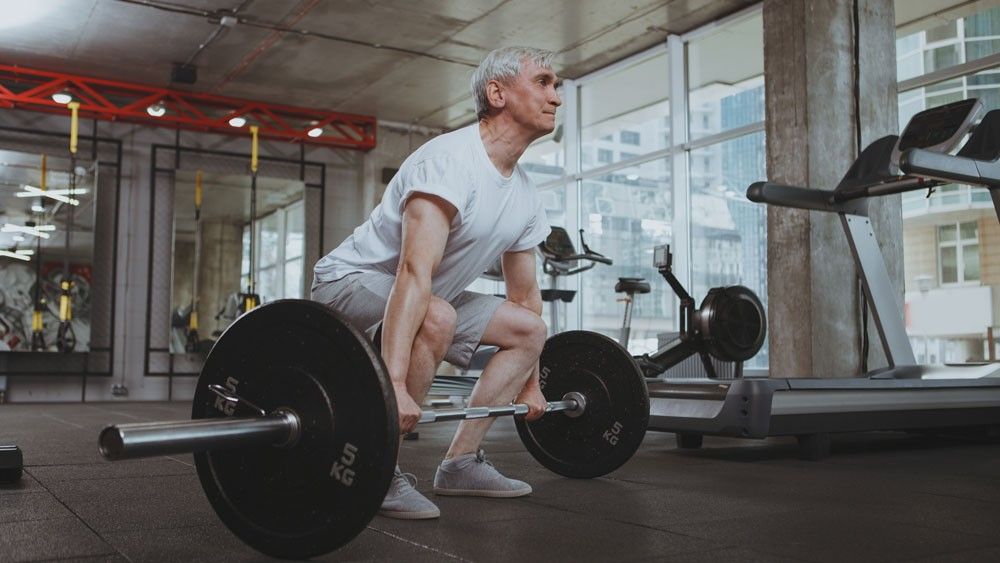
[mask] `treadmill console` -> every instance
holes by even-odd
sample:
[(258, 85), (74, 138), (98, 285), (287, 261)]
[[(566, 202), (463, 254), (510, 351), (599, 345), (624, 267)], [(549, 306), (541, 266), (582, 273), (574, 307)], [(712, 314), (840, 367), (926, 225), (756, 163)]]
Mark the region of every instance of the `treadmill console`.
[(922, 111), (913, 116), (899, 137), (892, 154), (892, 164), (898, 168), (900, 154), (907, 149), (919, 148), (942, 153), (946, 153), (954, 149), (971, 130), (983, 111), (983, 104), (977, 98), (970, 98)]

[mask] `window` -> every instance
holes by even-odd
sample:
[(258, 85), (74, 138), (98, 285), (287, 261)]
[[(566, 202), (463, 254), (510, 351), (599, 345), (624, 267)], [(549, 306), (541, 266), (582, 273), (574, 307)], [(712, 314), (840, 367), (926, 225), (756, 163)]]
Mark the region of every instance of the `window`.
[[(284, 298), (303, 298), (304, 244), (304, 219), (303, 204), (300, 200), (258, 219), (255, 223), (257, 235), (255, 243), (255, 290), (263, 302)], [(241, 275), (242, 279), (240, 291), (244, 291), (248, 285), (249, 267), (249, 225), (243, 228), (243, 254), (241, 266)]]
[[(695, 39), (688, 46), (688, 73), (690, 122), (700, 123), (700, 127), (692, 127), (690, 133), (693, 140), (764, 120), (763, 75), (763, 29), (762, 16), (757, 14), (744, 20), (727, 25), (715, 32)], [(739, 53), (738, 64), (734, 62), (733, 53)]]
[(613, 151), (608, 149), (598, 149), (597, 162), (607, 164), (613, 162)]
[(626, 144), (633, 145), (637, 146), (640, 145), (640, 133), (633, 131), (626, 131), (628, 130), (620, 132), (620, 137), (621, 143)]
[[(584, 84), (579, 89), (580, 111), (580, 153), (585, 154), (595, 150), (598, 146), (612, 150), (612, 158), (621, 144), (627, 146), (630, 154), (645, 154), (669, 147), (670, 107), (668, 96), (670, 83), (668, 58), (666, 53), (661, 53)], [(613, 163), (618, 160), (603, 161), (599, 155), (596, 165), (582, 164), (582, 171)]]
[(588, 245), (596, 251), (612, 258), (614, 262), (611, 266), (600, 264), (582, 274), (582, 290), (583, 329), (601, 332), (617, 340), (624, 315), (624, 305), (617, 299), (622, 296), (613, 292), (619, 277), (641, 277), (651, 284), (651, 293), (635, 297), (629, 349), (634, 353), (652, 352), (658, 348), (657, 334), (674, 330), (674, 308), (671, 291), (664, 280), (652, 268), (652, 252), (655, 245), (674, 242), (671, 179), (669, 160), (660, 159), (640, 165), (624, 168), (582, 181), (580, 201), (582, 222)]
[(952, 284), (976, 282), (980, 280), (980, 273), (978, 223), (973, 221), (938, 226), (938, 235), (939, 276), (942, 284)]

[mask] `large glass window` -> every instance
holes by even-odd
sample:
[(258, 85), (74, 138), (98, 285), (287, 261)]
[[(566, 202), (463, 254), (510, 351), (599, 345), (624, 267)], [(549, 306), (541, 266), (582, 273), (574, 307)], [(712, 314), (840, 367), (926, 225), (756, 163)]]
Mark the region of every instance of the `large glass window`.
[[(997, 311), (991, 297), (997, 290), (988, 291), (984, 286), (998, 287), (1000, 282), (989, 267), (992, 241), (986, 230), (996, 228), (992, 199), (984, 188), (953, 184), (939, 187), (930, 193), (912, 192), (902, 194), (907, 326), (918, 360), (926, 362), (960, 362), (987, 358), (983, 337), (991, 316), (982, 313)], [(901, 91), (899, 97), (900, 128), (918, 111), (971, 97), (979, 98), (987, 110), (1000, 109), (1000, 65), (985, 68), (974, 73), (955, 73), (954, 66), (1000, 53), (1000, 7), (992, 7), (977, 13), (959, 12), (928, 17), (924, 23), (908, 24), (906, 35), (897, 37), (897, 76), (900, 81), (923, 77), (932, 72), (939, 78), (934, 83)]]
[(697, 139), (762, 121), (764, 117), (763, 74), (763, 27), (761, 14), (726, 26), (714, 32), (694, 40), (687, 47), (689, 97), (689, 127), (691, 139)]
[[(766, 267), (766, 210), (764, 206), (748, 201), (745, 196), (746, 188), (754, 182), (766, 179), (766, 152), (764, 132), (740, 137), (692, 151), (690, 155), (691, 215), (691, 265), (692, 293), (698, 300), (715, 286), (742, 285), (754, 291), (766, 305), (767, 300)], [(767, 366), (767, 346), (747, 366), (758, 367)]]
[(634, 353), (651, 352), (657, 350), (657, 334), (674, 330), (674, 315), (670, 290), (666, 283), (652, 268), (652, 251), (654, 246), (673, 242), (673, 195), (669, 160), (664, 158), (607, 173), (583, 181), (581, 187), (581, 227), (585, 230), (588, 244), (594, 249), (614, 260), (612, 267), (600, 264), (583, 274), (583, 328), (600, 332), (618, 339), (625, 308), (614, 288), (620, 277), (640, 277), (651, 283), (652, 293), (635, 296), (629, 349)]
[(670, 83), (668, 57), (663, 53), (638, 62), (618, 71), (586, 83), (579, 88), (581, 137), (580, 152), (582, 170), (588, 170), (669, 147), (670, 112), (668, 96)]

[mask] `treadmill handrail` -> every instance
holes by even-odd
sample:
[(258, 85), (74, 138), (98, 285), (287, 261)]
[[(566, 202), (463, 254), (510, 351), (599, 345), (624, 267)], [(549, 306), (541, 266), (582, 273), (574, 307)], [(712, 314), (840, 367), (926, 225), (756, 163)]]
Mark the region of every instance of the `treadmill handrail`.
[(747, 189), (747, 197), (750, 201), (791, 208), (866, 216), (868, 215), (867, 202), (863, 199), (858, 199), (841, 202), (834, 201), (834, 192), (826, 190), (780, 184), (768, 182), (756, 182)]
[(966, 157), (938, 153), (922, 149), (911, 149), (902, 153), (900, 157), (900, 169), (909, 174), (916, 174), (948, 182), (956, 182), (968, 184), (973, 184), (991, 189), (1000, 189), (1000, 161), (979, 160)]

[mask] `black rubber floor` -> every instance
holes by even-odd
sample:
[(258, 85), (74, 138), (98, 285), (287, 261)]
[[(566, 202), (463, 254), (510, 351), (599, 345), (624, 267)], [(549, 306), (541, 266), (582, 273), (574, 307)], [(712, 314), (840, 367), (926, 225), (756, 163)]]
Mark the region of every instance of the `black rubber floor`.
[[(442, 517), (433, 521), (400, 521), (377, 517), (353, 543), (321, 560), (340, 561), (734, 561), (1000, 561), (1000, 442), (887, 434), (850, 435), (834, 438), (834, 456), (821, 462), (798, 461), (794, 441), (749, 442), (709, 438), (701, 451), (677, 451), (671, 434), (650, 433), (636, 457), (609, 477), (586, 481), (566, 479), (543, 470), (523, 449), (510, 420), (500, 419), (484, 445), (490, 459), (504, 473), (530, 482), (536, 492), (522, 499), (434, 497), (429, 491), (434, 471), (457, 423), (420, 426), (420, 440), (404, 442), (400, 465), (420, 478), (418, 487), (440, 506)], [(268, 559), (236, 540), (219, 521), (200, 489), (190, 455), (111, 463), (101, 460), (95, 443), (99, 430), (107, 423), (187, 418), (187, 403), (78, 404), (0, 405), (0, 443), (17, 443), (25, 454), (26, 473), (20, 484), (0, 487), (0, 562), (60, 560), (91, 561), (259, 561)]]

